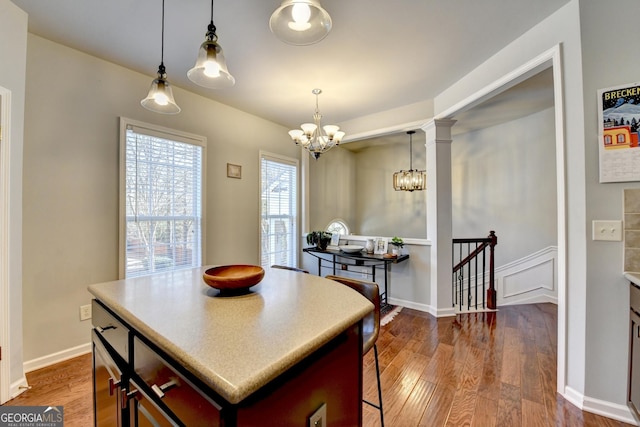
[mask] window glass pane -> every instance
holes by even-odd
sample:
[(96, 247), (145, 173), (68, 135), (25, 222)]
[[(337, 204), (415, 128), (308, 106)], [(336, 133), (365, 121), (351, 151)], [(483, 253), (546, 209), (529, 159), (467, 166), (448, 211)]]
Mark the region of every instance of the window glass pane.
[(125, 277), (140, 276), (173, 269), (201, 266), (202, 187), (201, 183), (203, 155), (203, 147), (171, 139), (171, 134), (163, 139), (157, 131), (150, 135), (129, 129), (126, 133), (125, 197), (126, 233), (126, 252)]
[(276, 264), (296, 267), (297, 263), (297, 187), (297, 164), (293, 161), (288, 161), (262, 156), (261, 161), (261, 264), (264, 268)]

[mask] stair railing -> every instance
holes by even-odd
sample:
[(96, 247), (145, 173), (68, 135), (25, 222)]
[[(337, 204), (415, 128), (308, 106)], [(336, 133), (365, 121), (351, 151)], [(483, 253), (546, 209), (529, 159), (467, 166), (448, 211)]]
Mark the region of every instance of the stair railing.
[[(490, 309), (496, 309), (494, 249), (497, 244), (497, 237), (494, 231), (490, 231), (489, 237), (483, 238), (473, 238), (453, 239), (452, 262), (453, 266), (452, 287), (452, 298), (453, 306), (459, 306), (461, 311), (466, 308), (467, 310)], [(489, 265), (487, 270), (487, 251), (489, 259)], [(481, 286), (480, 296), (477, 294)]]

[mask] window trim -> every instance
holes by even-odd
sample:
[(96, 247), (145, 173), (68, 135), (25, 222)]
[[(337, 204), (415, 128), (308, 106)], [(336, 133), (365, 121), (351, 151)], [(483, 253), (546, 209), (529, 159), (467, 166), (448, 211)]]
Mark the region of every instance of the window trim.
[[(293, 239), (296, 246), (295, 260), (297, 268), (300, 264), (301, 258), (300, 241), (301, 231), (300, 227), (301, 223), (301, 192), (300, 187), (301, 181), (300, 160), (298, 159), (262, 150), (259, 150), (258, 157), (258, 165), (257, 170), (259, 171), (258, 176), (258, 224), (262, 223), (262, 195), (261, 191), (262, 187), (262, 158), (288, 164), (296, 167), (296, 234)], [(260, 225), (258, 228), (258, 243), (259, 248), (258, 259), (258, 266), (262, 261), (262, 231)]]
[(126, 186), (126, 133), (128, 127), (138, 128), (148, 134), (165, 138), (168, 136), (177, 141), (195, 145), (202, 147), (201, 188), (201, 202), (202, 216), (200, 245), (201, 257), (201, 263), (206, 265), (206, 246), (205, 242), (206, 234), (206, 181), (207, 159), (207, 137), (160, 126), (131, 119), (120, 116), (119, 145), (119, 183), (118, 196), (119, 200), (118, 249), (118, 259), (119, 279), (124, 279), (126, 271), (126, 196), (125, 192)]

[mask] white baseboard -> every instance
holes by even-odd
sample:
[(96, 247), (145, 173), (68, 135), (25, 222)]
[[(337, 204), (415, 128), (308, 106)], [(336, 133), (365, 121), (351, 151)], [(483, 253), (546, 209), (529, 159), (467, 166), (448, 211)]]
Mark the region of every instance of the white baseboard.
[(24, 362), (23, 367), (25, 373), (26, 373), (52, 365), (69, 359), (89, 353), (92, 351), (91, 342), (58, 352), (52, 354), (27, 361)]
[(429, 313), (435, 317), (449, 317), (457, 315), (453, 307), (445, 309), (438, 309), (430, 305), (415, 302), (411, 301), (394, 298), (389, 298), (389, 303), (393, 305), (397, 305), (423, 312)]
[(638, 425), (630, 411), (626, 405), (622, 405), (585, 396), (574, 389), (567, 386), (563, 397), (569, 402), (580, 409), (584, 411), (599, 415), (619, 421), (638, 426)]
[(557, 296), (555, 295), (539, 294), (541, 295), (537, 295), (528, 297), (520, 298), (502, 302), (500, 306), (518, 305), (527, 304), (550, 303), (557, 305), (558, 303)]
[(22, 393), (26, 391), (29, 387), (25, 376), (24, 376), (15, 382), (10, 384), (9, 396), (9, 400), (14, 398), (18, 396)]
[(584, 401), (584, 395), (578, 392), (574, 389), (566, 385), (564, 392), (563, 397), (572, 404), (578, 408), (582, 410)]
[(633, 416), (630, 410), (627, 406), (613, 403), (585, 396), (584, 401), (583, 410), (589, 412), (633, 425), (638, 425)]

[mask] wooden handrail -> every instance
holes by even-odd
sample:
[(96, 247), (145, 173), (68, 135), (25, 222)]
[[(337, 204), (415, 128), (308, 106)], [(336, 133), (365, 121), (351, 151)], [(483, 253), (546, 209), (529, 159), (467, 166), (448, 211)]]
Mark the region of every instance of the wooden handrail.
[[(487, 304), (487, 308), (492, 309), (496, 309), (496, 294), (494, 281), (495, 281), (494, 249), (497, 244), (497, 237), (494, 231), (490, 231), (489, 237), (483, 238), (469, 238), (453, 239), (453, 244), (475, 243), (476, 244), (480, 244), (464, 258), (455, 265), (452, 270), (452, 274), (455, 274), (465, 266), (469, 264), (481, 254), (483, 254), (486, 248), (489, 247), (489, 287), (486, 291)], [(483, 289), (484, 287), (484, 280), (483, 282)]]

